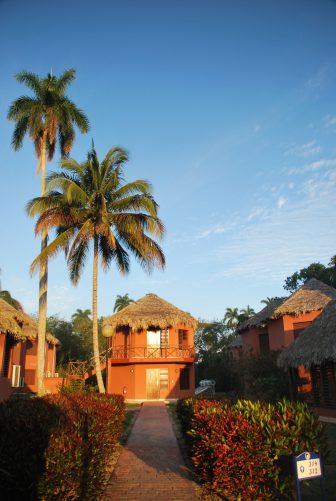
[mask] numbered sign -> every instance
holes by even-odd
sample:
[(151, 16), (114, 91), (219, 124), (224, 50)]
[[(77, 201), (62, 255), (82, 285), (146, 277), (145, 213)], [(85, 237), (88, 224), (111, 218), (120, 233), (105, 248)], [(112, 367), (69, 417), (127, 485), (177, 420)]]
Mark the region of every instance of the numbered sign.
[(294, 471), (295, 475), (296, 487), (297, 500), (301, 501), (300, 482), (304, 480), (309, 480), (319, 478), (322, 500), (326, 499), (325, 495), (325, 491), (322, 470), (322, 464), (320, 455), (312, 452), (305, 452), (293, 458), (294, 462)]
[[(322, 475), (321, 470), (321, 464), (320, 457), (316, 454), (305, 452), (296, 458), (297, 476), (299, 480), (305, 480), (319, 477)], [(304, 459), (297, 459), (301, 456), (304, 456)]]

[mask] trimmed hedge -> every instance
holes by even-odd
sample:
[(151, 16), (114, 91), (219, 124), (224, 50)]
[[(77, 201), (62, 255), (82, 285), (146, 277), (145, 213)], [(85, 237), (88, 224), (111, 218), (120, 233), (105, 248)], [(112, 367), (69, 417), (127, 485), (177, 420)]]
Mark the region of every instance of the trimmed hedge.
[(177, 411), (190, 448), (191, 457), (198, 476), (208, 491), (213, 491), (229, 500), (243, 499), (247, 501), (256, 499), (261, 500), (292, 499), (294, 484), (291, 457), (307, 450), (324, 453), (326, 449), (326, 440), (323, 426), (309, 410), (305, 404), (282, 401), (274, 405), (259, 402), (239, 401), (233, 405), (226, 402), (206, 400), (185, 399), (178, 402)]
[(49, 500), (96, 500), (105, 480), (107, 463), (121, 434), (124, 417), (124, 401), (121, 395), (110, 396), (95, 394), (80, 393), (78, 394), (51, 395), (41, 398), (33, 398), (25, 401), (15, 400), (0, 404), (0, 473), (1, 499), (11, 500), (15, 499), (34, 500), (38, 499)]

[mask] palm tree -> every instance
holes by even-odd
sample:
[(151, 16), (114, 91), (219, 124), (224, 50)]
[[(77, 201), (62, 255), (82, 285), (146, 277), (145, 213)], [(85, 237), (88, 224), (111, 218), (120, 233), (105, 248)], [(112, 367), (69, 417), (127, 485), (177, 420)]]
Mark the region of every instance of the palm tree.
[(89, 309), (81, 310), (83, 309), (76, 309), (75, 313), (71, 316), (71, 319), (73, 323), (77, 323), (91, 321), (91, 317), (90, 319), (91, 314), (91, 310)]
[(226, 321), (226, 324), (228, 328), (234, 330), (236, 327), (239, 321), (239, 317), (238, 308), (236, 307), (234, 308), (226, 308), (226, 312), (224, 316), (224, 321)]
[(254, 315), (255, 315), (255, 310), (248, 305), (247, 306), (246, 308), (240, 310), (239, 315), (239, 321), (238, 323), (240, 324)]
[(87, 160), (82, 165), (71, 159), (62, 159), (61, 164), (65, 171), (49, 176), (46, 196), (34, 199), (27, 206), (28, 213), (32, 216), (40, 214), (35, 228), (37, 233), (56, 228), (56, 237), (32, 263), (32, 271), (47, 257), (55, 255), (61, 249), (65, 250), (71, 281), (77, 285), (84, 267), (91, 243), (93, 243), (92, 317), (93, 321), (93, 347), (97, 379), (100, 393), (105, 391), (101, 373), (99, 357), (97, 300), (98, 262), (99, 256), (104, 271), (108, 269), (112, 261), (116, 262), (117, 267), (122, 274), (128, 273), (130, 265), (129, 253), (133, 254), (143, 268), (149, 272), (156, 266), (163, 268), (165, 263), (164, 254), (159, 246), (150, 236), (162, 238), (164, 233), (164, 227), (157, 215), (158, 207), (151, 194), (151, 187), (148, 182), (141, 180), (125, 183), (123, 176), (123, 165), (128, 159), (127, 153), (119, 147), (110, 149), (101, 164), (93, 145)]
[(260, 302), (266, 305), (268, 305), (275, 300), (279, 299), (279, 297), (265, 297), (267, 298), (260, 301)]
[(124, 294), (126, 295), (117, 295), (115, 302), (114, 309), (113, 311), (115, 312), (119, 311), (124, 308), (130, 304), (134, 302), (134, 300), (129, 297), (128, 293)]
[[(44, 196), (46, 188), (46, 162), (53, 159), (57, 138), (62, 156), (69, 153), (73, 145), (75, 137), (75, 125), (83, 134), (89, 131), (89, 122), (86, 116), (65, 94), (66, 89), (75, 78), (75, 69), (70, 69), (63, 72), (58, 78), (49, 73), (44, 79), (31, 72), (23, 71), (16, 75), (16, 80), (20, 83), (24, 84), (33, 92), (35, 96), (21, 96), (12, 103), (8, 112), (8, 119), (15, 122), (15, 126), (12, 138), (12, 145), (15, 150), (19, 150), (22, 146), (25, 135), (29, 135), (33, 142), (38, 160), (38, 167), (37, 171), (41, 173), (41, 195)], [(46, 330), (47, 298), (47, 287), (48, 275), (47, 258), (40, 262), (39, 301), (38, 336), (37, 379), (38, 394), (42, 395), (44, 391), (45, 334)], [(41, 252), (47, 247), (47, 234), (44, 230), (41, 235)]]

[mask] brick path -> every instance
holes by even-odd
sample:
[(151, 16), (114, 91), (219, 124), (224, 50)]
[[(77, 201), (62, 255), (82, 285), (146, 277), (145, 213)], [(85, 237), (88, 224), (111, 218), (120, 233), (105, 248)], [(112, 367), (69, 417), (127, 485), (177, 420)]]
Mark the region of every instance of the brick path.
[(142, 407), (126, 444), (120, 456), (107, 488), (104, 500), (115, 501), (194, 501), (198, 499), (193, 483), (190, 479), (190, 475), (181, 455), (178, 444), (169, 419), (168, 412), (163, 402), (145, 402)]

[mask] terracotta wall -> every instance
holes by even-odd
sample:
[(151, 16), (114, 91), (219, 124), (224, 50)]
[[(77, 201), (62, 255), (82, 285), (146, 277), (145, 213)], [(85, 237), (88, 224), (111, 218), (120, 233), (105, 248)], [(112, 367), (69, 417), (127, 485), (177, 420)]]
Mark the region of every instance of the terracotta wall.
[[(168, 377), (169, 385), (168, 390), (160, 390), (160, 399), (172, 399), (181, 398), (194, 395), (195, 385), (195, 373), (193, 364), (177, 363), (160, 363), (162, 364), (149, 363), (117, 365), (111, 366), (109, 362), (108, 375), (108, 393), (124, 394), (125, 398), (130, 399), (136, 399), (147, 400), (147, 369), (168, 369)], [(189, 390), (180, 390), (180, 370), (184, 368), (189, 368)]]
[[(277, 351), (282, 350), (290, 345), (294, 340), (294, 330), (295, 324), (312, 321), (320, 314), (320, 310), (308, 313), (297, 316), (286, 315), (278, 319), (270, 320), (267, 325), (267, 330), (269, 337), (269, 345), (271, 351)], [(264, 333), (266, 329), (254, 328), (250, 328), (242, 333), (243, 350), (244, 354), (252, 354), (256, 355), (260, 354), (260, 349), (259, 338), (260, 334)]]
[(6, 399), (13, 393), (22, 391), (21, 387), (12, 387), (12, 371), (13, 365), (18, 365), (21, 367), (20, 372), (20, 378), (24, 377), (25, 371), (25, 342), (16, 342), (11, 349), (11, 352), (9, 362), (8, 377), (3, 376), (3, 368), (5, 349), (6, 340), (6, 336), (4, 333), (0, 333), (0, 402)]

